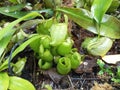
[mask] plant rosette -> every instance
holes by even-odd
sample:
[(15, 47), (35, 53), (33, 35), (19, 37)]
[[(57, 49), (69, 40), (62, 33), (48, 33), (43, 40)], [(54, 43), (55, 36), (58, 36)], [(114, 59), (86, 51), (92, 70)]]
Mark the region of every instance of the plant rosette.
[(71, 70), (71, 63), (69, 58), (67, 57), (62, 57), (61, 59), (60, 57), (58, 64), (57, 65), (57, 69), (58, 73), (63, 74), (61, 75), (65, 75), (68, 74)]

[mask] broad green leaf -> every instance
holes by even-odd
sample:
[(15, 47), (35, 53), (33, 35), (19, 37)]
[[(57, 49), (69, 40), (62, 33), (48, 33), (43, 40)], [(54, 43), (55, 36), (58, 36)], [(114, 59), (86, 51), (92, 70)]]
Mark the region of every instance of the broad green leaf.
[(57, 24), (53, 24), (50, 29), (50, 33), (51, 37), (52, 40), (50, 44), (53, 46), (56, 46), (62, 43), (65, 39), (67, 35), (67, 30), (68, 32), (67, 27), (67, 23), (55, 23)]
[(113, 0), (94, 0), (93, 5), (92, 3), (91, 11), (94, 17), (94, 18), (98, 24), (100, 24), (104, 15), (110, 6)]
[(1, 43), (0, 44), (0, 58), (1, 56), (8, 44), (12, 36), (16, 30), (12, 28), (15, 26), (15, 25), (22, 21), (26, 19), (33, 18), (37, 16), (41, 16), (36, 12), (34, 12), (27, 14), (27, 15), (12, 22), (7, 26), (1, 30), (0, 31), (0, 42), (3, 42)]
[(11, 76), (10, 78), (9, 89), (12, 90), (35, 90), (35, 88), (32, 84), (32, 83), (22, 78), (14, 76)]
[[(33, 35), (32, 37), (20, 45), (12, 54), (12, 58), (14, 58), (17, 54), (25, 49), (29, 44), (35, 40), (36, 40), (42, 36), (39, 35)], [(9, 56), (0, 67), (0, 71), (1, 71), (8, 68), (8, 64)]]
[[(70, 19), (71, 19), (79, 25), (84, 28), (91, 32), (94, 32), (92, 33), (98, 34), (96, 27), (94, 24), (95, 22), (94, 23), (93, 18), (90, 12), (86, 10), (82, 9), (70, 8), (65, 7), (61, 8), (58, 8), (57, 10), (64, 13), (68, 15)], [(120, 21), (116, 18), (112, 16), (108, 15), (104, 15), (101, 22), (100, 33), (100, 35), (105, 36), (116, 39), (120, 39)]]
[(13, 12), (18, 11), (24, 8), (25, 6), (25, 4), (17, 4), (19, 5), (12, 6), (0, 7), (0, 13), (3, 14), (10, 12)]
[(0, 90), (8, 90), (9, 82), (9, 78), (8, 74), (4, 72), (0, 72)]
[(16, 11), (14, 12), (2, 13), (3, 14), (7, 16), (9, 16), (15, 18), (20, 18), (28, 14), (29, 13), (31, 13), (29, 11), (23, 12), (25, 11)]
[(45, 13), (45, 16), (49, 16), (47, 15), (52, 16), (53, 15), (53, 11), (50, 9), (37, 10), (35, 11), (36, 10), (26, 11), (21, 11), (21, 9), (25, 7), (25, 4), (17, 4), (19, 5), (11, 6), (1, 7), (0, 9), (0, 13), (4, 15), (9, 16), (15, 18), (20, 18), (28, 14), (28, 13), (35, 12), (41, 13)]
[(21, 12), (23, 11), (20, 12), (21, 9), (25, 7), (25, 4), (19, 4), (15, 6), (11, 6), (1, 7), (0, 9), (0, 13), (4, 15), (10, 16), (15, 18), (19, 18), (29, 13), (27, 12)]
[(79, 8), (80, 9), (76, 8), (72, 8), (68, 7), (70, 8), (66, 7), (61, 7), (63, 8), (57, 8), (56, 10), (64, 13), (68, 15), (68, 17), (78, 24), (79, 25), (88, 30), (94, 33), (98, 33), (97, 32), (94, 22), (92, 15), (88, 10), (83, 9)]
[(101, 35), (105, 36), (116, 39), (120, 39), (120, 20), (118, 20), (118, 19), (114, 17), (109, 15), (105, 15), (103, 18), (102, 23), (101, 21), (100, 34)]

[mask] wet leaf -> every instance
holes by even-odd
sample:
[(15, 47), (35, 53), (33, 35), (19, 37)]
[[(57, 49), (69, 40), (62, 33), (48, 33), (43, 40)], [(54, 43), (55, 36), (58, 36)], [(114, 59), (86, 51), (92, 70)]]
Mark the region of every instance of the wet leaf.
[(106, 55), (101, 58), (107, 63), (111, 64), (115, 64), (120, 61), (120, 54), (115, 54), (117, 55)]
[(0, 72), (0, 90), (8, 90), (9, 82), (9, 78), (8, 74), (4, 72)]
[(31, 90), (35, 90), (35, 87), (32, 85), (33, 84), (28, 81), (19, 77), (13, 76), (11, 76), (10, 79), (9, 89), (12, 90), (28, 90), (26, 89)]
[(19, 18), (29, 13), (25, 12), (21, 12), (19, 11), (25, 7), (25, 4), (19, 4), (14, 6), (1, 7), (0, 9), (0, 13), (4, 15), (11, 16), (12, 17)]
[(91, 8), (91, 13), (93, 14), (94, 18), (98, 24), (100, 24), (104, 15), (110, 6), (113, 0), (94, 0)]
[(11, 12), (18, 11), (24, 8), (25, 6), (25, 4), (17, 4), (19, 5), (11, 6), (1, 7), (0, 9), (0, 13), (6, 13)]
[(0, 13), (4, 15), (9, 16), (15, 18), (20, 18), (28, 14), (29, 13), (33, 12), (44, 13), (46, 17), (51, 17), (53, 15), (53, 11), (51, 9), (37, 10), (26, 11), (22, 11), (22, 9), (27, 5), (23, 4), (17, 4), (19, 5), (11, 6), (1, 7), (0, 9)]

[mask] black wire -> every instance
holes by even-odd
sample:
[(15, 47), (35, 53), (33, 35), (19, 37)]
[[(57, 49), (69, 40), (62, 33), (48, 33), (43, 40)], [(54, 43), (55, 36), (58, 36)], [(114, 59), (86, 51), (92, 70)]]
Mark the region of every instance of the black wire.
[(27, 40), (27, 38), (25, 39), (21, 41), (20, 41), (13, 46), (10, 52), (8, 63), (8, 69), (9, 75), (13, 75), (12, 68), (10, 64), (12, 60), (12, 54), (16, 48), (17, 47), (22, 43)]
[(17, 42), (12, 48), (10, 52), (10, 54), (8, 62), (8, 69), (9, 75), (13, 75), (12, 70), (12, 68), (10, 64), (12, 60), (12, 54), (13, 52), (19, 44)]

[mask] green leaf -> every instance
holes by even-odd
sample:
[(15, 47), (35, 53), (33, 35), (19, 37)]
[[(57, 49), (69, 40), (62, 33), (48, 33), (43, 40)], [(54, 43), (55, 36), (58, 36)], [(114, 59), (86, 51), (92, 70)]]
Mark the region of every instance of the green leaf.
[(94, 17), (94, 18), (98, 24), (100, 24), (104, 15), (110, 6), (113, 0), (94, 0), (93, 5), (92, 3), (91, 11)]
[(19, 5), (11, 6), (1, 7), (0, 9), (0, 13), (3, 14), (10, 12), (18, 11), (24, 8), (25, 6), (25, 4), (17, 4)]
[(20, 18), (28, 14), (29, 13), (31, 13), (29, 11), (23, 12), (25, 11), (16, 11), (14, 12), (2, 13), (3, 14), (7, 16), (9, 16), (15, 18)]
[(8, 16), (16, 17), (20, 17), (22, 14), (22, 16), (28, 13), (24, 12), (20, 13), (22, 12), (18, 12), (23, 8), (25, 7), (25, 4), (17, 4), (19, 5), (11, 6), (1, 7), (0, 9), (0, 13)]
[(113, 0), (112, 3), (107, 11), (108, 12), (115, 12), (120, 5), (120, 0)]
[(28, 81), (19, 77), (13, 76), (11, 76), (10, 79), (9, 89), (12, 90), (35, 90), (35, 87), (32, 85), (33, 84)]
[(37, 26), (37, 30), (36, 28), (37, 33), (42, 34), (46, 34), (44, 35), (48, 34), (49, 35), (50, 34), (49, 29), (52, 25), (53, 23), (53, 18), (49, 18), (51, 19), (45, 20)]
[(64, 56), (70, 53), (72, 49), (73, 43), (73, 42), (71, 38), (67, 38), (66, 41), (62, 42), (57, 48), (57, 53), (62, 56)]
[(95, 56), (103, 56), (109, 51), (112, 46), (113, 42), (112, 40), (106, 37), (99, 37), (101, 38), (96, 37), (94, 38), (86, 38), (84, 42), (82, 43), (82, 47), (87, 50), (89, 54), (91, 54)]
[(38, 65), (40, 69), (47, 70), (51, 68), (53, 64), (53, 62), (47, 62), (41, 59), (38, 61)]
[(41, 13), (45, 13), (45, 16), (49, 16), (47, 15), (52, 16), (53, 15), (53, 11), (50, 9), (38, 10), (34, 11), (36, 10), (26, 11), (21, 11), (25, 6), (25, 4), (17, 4), (19, 5), (12, 6), (2, 7), (0, 8), (0, 12), (1, 14), (15, 18), (20, 18), (28, 14), (28, 13), (35, 12)]
[[(91, 32), (94, 32), (92, 33), (98, 34), (96, 27), (94, 23), (95, 23), (93, 20), (93, 18), (90, 12), (84, 9), (80, 9), (72, 8), (62, 7), (64, 8), (58, 8), (57, 10), (62, 12), (68, 15), (70, 19), (71, 19), (79, 25), (84, 28)], [(104, 15), (102, 20), (101, 23), (100, 31), (100, 35), (105, 36), (116, 39), (120, 39), (120, 21), (116, 18), (112, 16), (108, 15)]]
[[(23, 43), (13, 52), (12, 57), (13, 58), (20, 52), (24, 50), (30, 43), (39, 38), (40, 38), (40, 35), (32, 35), (34, 36), (30, 38), (30, 39)], [(0, 67), (0, 71), (1, 71), (8, 68), (7, 64), (8, 65), (9, 56)]]
[(66, 7), (61, 7), (63, 8), (57, 8), (56, 10), (64, 13), (68, 15), (68, 17), (78, 24), (79, 25), (88, 30), (94, 33), (98, 33), (97, 32), (93, 18), (91, 13), (87, 10), (79, 8), (72, 8), (68, 7), (70, 8)]
[(57, 70), (60, 74), (64, 75), (68, 74), (71, 70), (71, 62), (69, 58), (67, 57), (63, 57), (61, 58), (60, 58), (57, 64)]
[(116, 18), (112, 16), (108, 15), (105, 15), (103, 18), (102, 22), (101, 23), (100, 31), (100, 35), (105, 36), (116, 39), (120, 39), (120, 21)]
[(50, 44), (53, 46), (56, 46), (62, 43), (65, 39), (67, 35), (67, 23), (56, 23), (58, 24), (53, 24), (50, 29), (50, 33), (51, 37), (52, 40)]
[(0, 90), (8, 90), (9, 82), (9, 78), (8, 74), (4, 72), (0, 72)]
[(37, 39), (41, 37), (40, 35), (35, 35), (33, 36), (29, 39), (23, 43), (13, 52), (12, 57), (12, 58), (18, 54), (18, 53), (22, 51), (32, 42)]
[(26, 63), (27, 59), (26, 57), (22, 58), (18, 58), (18, 60), (13, 66), (13, 71), (15, 74), (20, 76), (22, 72), (22, 70), (23, 70)]
[(12, 22), (7, 26), (1, 30), (0, 31), (0, 42), (3, 42), (1, 43), (0, 44), (0, 58), (1, 56), (8, 44), (12, 36), (16, 30), (12, 28), (15, 26), (15, 25), (22, 21), (26, 19), (33, 18), (37, 17), (35, 16), (40, 16), (39, 13), (35, 12), (31, 12), (33, 13), (30, 13), (27, 15)]

